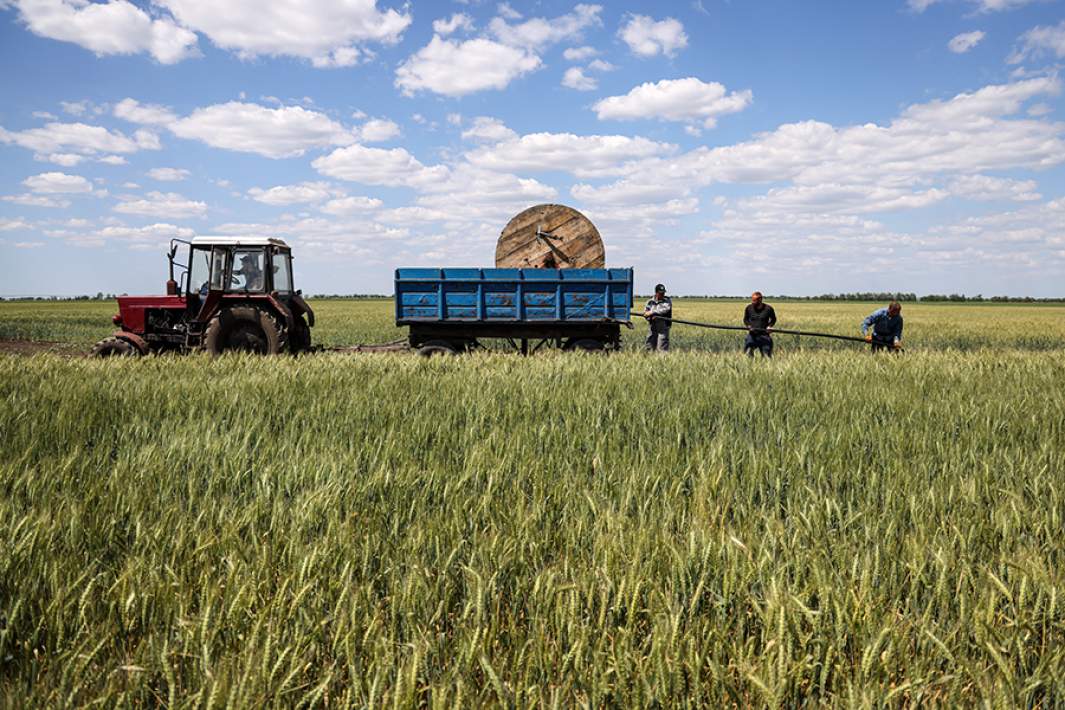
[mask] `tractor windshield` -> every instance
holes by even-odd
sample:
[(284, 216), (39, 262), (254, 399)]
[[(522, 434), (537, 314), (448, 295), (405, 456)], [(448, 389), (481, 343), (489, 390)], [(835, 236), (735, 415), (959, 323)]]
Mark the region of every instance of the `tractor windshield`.
[(277, 249), (272, 256), (273, 280), (273, 289), (280, 293), (289, 293), (293, 290), (292, 285), (291, 262), (290, 252)]
[(241, 291), (263, 291), (265, 286), (264, 279), (264, 251), (260, 249), (239, 249), (234, 251), (232, 278), (230, 290)]

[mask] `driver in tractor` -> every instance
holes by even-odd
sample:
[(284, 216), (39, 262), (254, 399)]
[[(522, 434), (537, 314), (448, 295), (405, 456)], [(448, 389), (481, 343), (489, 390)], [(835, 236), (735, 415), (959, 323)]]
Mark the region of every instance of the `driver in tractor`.
[(243, 289), (252, 291), (261, 290), (263, 286), (263, 273), (259, 265), (257, 255), (250, 254), (246, 254), (241, 257), (241, 262), (240, 269), (233, 271), (232, 275), (233, 277), (232, 281), (235, 285), (241, 283), (237, 277), (243, 277), (244, 281)]

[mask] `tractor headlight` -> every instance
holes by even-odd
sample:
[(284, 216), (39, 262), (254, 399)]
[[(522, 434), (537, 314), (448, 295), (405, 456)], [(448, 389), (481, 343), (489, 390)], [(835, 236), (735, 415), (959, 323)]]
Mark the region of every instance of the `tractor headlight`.
[(114, 325), (118, 326), (122, 326), (122, 318), (121, 313), (114, 315), (111, 319)]

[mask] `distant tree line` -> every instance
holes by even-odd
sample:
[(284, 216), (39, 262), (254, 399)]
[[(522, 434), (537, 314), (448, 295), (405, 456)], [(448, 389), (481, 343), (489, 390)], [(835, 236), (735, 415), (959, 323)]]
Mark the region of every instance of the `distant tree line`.
[(1037, 298), (1029, 296), (997, 296), (985, 297), (981, 294), (970, 296), (959, 294), (930, 294), (918, 297), (915, 293), (844, 293), (842, 294), (825, 294), (813, 297), (808, 300), (849, 301), (886, 301), (895, 300), (901, 302), (958, 302), (967, 303), (980, 302), (1025, 303), (1048, 302), (1063, 302), (1064, 298)]
[(99, 292), (95, 295), (59, 296), (18, 296), (0, 297), (0, 301), (46, 301), (50, 302), (57, 301), (106, 301), (113, 300), (119, 296), (127, 294), (115, 294)]

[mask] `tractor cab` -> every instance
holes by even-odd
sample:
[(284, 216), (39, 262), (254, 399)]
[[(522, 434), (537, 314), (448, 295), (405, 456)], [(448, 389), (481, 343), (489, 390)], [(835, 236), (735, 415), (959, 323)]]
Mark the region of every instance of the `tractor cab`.
[[(97, 344), (93, 351), (97, 355), (134, 354), (170, 350), (184, 351), (205, 350), (214, 354), (235, 350), (272, 354), (283, 352), (302, 352), (311, 348), (310, 329), (314, 324), (314, 314), (293, 284), (291, 249), (284, 240), (272, 237), (201, 236), (188, 241), (173, 239), (168, 253), (169, 275), (165, 296), (119, 297), (120, 312), (113, 320), (121, 329), (110, 338)], [(187, 263), (177, 261), (178, 251), (187, 246)]]
[(183, 265), (182, 292), (187, 297), (189, 309), (199, 308), (212, 292), (222, 295), (247, 295), (276, 294), (277, 298), (288, 301), (294, 293), (292, 274), (292, 259), (290, 247), (281, 239), (269, 237), (195, 237), (189, 244), (188, 265)]

